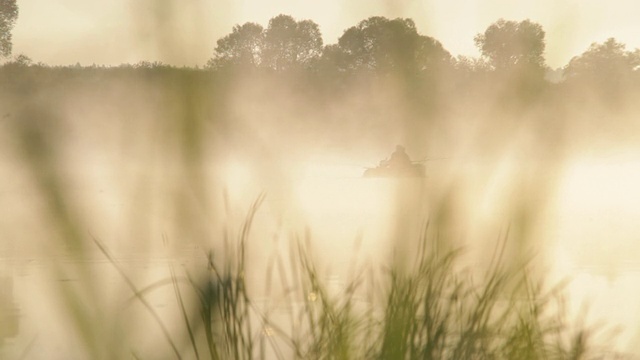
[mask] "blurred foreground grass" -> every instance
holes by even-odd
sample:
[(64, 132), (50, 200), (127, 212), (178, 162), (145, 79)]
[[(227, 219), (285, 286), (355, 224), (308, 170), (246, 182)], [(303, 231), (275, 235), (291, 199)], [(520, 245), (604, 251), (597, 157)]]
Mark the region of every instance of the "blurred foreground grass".
[[(79, 207), (70, 198), (65, 167), (71, 159), (64, 152), (74, 148), (67, 140), (79, 138), (66, 135), (67, 125), (38, 94), (18, 94), (9, 123), (12, 149), (28, 174), (24, 175), (41, 199), (41, 212), (52, 230), (43, 241), (46, 252), (61, 250), (78, 261), (62, 262), (50, 258), (52, 272), (59, 278), (77, 277), (74, 285), (58, 284), (61, 316), (68, 322), (68, 338), (76, 338), (86, 358), (100, 358), (323, 359), (578, 359), (607, 358), (606, 350), (597, 347), (590, 341), (600, 330), (578, 326), (565, 309), (562, 287), (547, 286), (539, 273), (530, 272), (526, 251), (517, 252), (519, 259), (503, 255), (503, 246), (525, 249), (532, 232), (530, 223), (540, 205), (525, 196), (515, 215), (514, 236), (502, 239), (488, 267), (480, 271), (462, 265), (459, 249), (442, 246), (442, 234), (453, 232), (456, 207), (443, 195), (439, 213), (431, 214), (435, 229), (425, 228), (418, 240), (402, 236), (416, 231), (403, 228), (389, 241), (403, 248), (404, 258), (390, 260), (387, 268), (382, 264), (356, 264), (337, 288), (328, 280), (312, 250), (309, 237), (291, 240), (289, 251), (274, 253), (264, 269), (250, 269), (264, 275), (265, 296), (256, 296), (247, 279), (248, 264), (247, 255), (253, 245), (268, 241), (269, 235), (261, 232), (253, 236), (258, 242), (248, 243), (252, 226), (264, 197), (255, 200), (239, 230), (210, 235), (209, 223), (215, 215), (209, 195), (216, 190), (209, 186), (206, 170), (209, 125), (198, 107), (206, 102), (203, 90), (185, 80), (178, 89), (158, 97), (167, 101), (160, 106), (170, 114), (152, 123), (148, 143), (176, 168), (153, 173), (166, 164), (151, 164), (132, 187), (144, 192), (156, 177), (167, 177), (165, 198), (174, 215), (172, 228), (186, 244), (199, 244), (208, 256), (197, 266), (177, 270), (170, 265), (171, 276), (150, 284), (135, 281), (99, 236), (94, 237)], [(107, 257), (142, 309), (131, 319), (122, 319), (121, 309), (104, 298), (105, 287), (93, 261)], [(160, 311), (148, 300), (151, 293), (159, 288), (170, 289), (176, 300), (168, 312)], [(130, 223), (147, 222), (145, 207), (132, 207)], [(157, 332), (135, 323), (138, 318), (150, 316)], [(137, 345), (128, 340), (148, 335), (158, 336)], [(398, 224), (412, 223), (398, 218)]]
[[(252, 222), (262, 200), (260, 197), (250, 209), (236, 242), (226, 238), (228, 247), (220, 262), (209, 252), (207, 265), (181, 275), (171, 269), (171, 280), (143, 290), (136, 288), (125, 273), (121, 273), (138, 300), (163, 329), (164, 340), (170, 344), (175, 354), (153, 354), (152, 357), (231, 359), (587, 359), (611, 358), (611, 353), (592, 345), (591, 337), (601, 329), (578, 326), (567, 317), (561, 285), (550, 287), (533, 279), (525, 265), (517, 271), (504, 266), (501, 258), (503, 249), (498, 249), (488, 269), (481, 273), (458, 265), (459, 251), (438, 251), (427, 226), (414, 259), (407, 259), (402, 271), (395, 268), (355, 268), (337, 292), (318, 268), (308, 241), (293, 242), (288, 254), (276, 254), (265, 272), (267, 297), (256, 299), (246, 281), (246, 248)], [(164, 321), (146, 301), (145, 292), (156, 286), (173, 286), (182, 321), (171, 334), (165, 328)], [(95, 240), (100, 249), (117, 268), (117, 261), (99, 241)], [(126, 355), (129, 349), (118, 349), (120, 356)]]

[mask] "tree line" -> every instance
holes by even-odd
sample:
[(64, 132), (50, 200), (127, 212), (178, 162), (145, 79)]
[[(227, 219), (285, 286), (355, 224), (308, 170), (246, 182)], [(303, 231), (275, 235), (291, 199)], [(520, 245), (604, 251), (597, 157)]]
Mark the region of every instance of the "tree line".
[[(625, 45), (612, 38), (600, 43), (594, 43), (583, 53), (574, 57), (561, 69), (552, 70), (545, 60), (546, 34), (541, 25), (530, 20), (514, 21), (499, 19), (473, 38), (480, 52), (480, 57), (453, 56), (437, 39), (420, 33), (412, 19), (375, 16), (365, 19), (345, 30), (335, 44), (324, 44), (318, 24), (310, 20), (299, 20), (287, 15), (277, 15), (265, 26), (250, 22), (236, 25), (214, 45), (210, 58), (204, 67), (177, 67), (159, 62), (142, 62), (117, 66), (91, 65), (52, 66), (34, 62), (26, 55), (19, 55), (0, 66), (0, 100), (33, 96), (38, 99), (69, 98), (90, 92), (115, 108), (125, 104), (158, 104), (158, 109), (169, 104), (190, 109), (184, 118), (196, 121), (195, 129), (211, 125), (214, 132), (228, 137), (239, 136), (255, 121), (263, 129), (290, 129), (301, 140), (306, 133), (310, 142), (351, 143), (356, 138), (383, 139), (397, 129), (402, 129), (405, 145), (423, 144), (426, 152), (453, 144), (457, 134), (467, 131), (477, 132), (479, 148), (493, 149), (501, 142), (494, 139), (501, 133), (507, 144), (511, 135), (525, 122), (542, 144), (559, 144), (572, 126), (584, 128), (586, 133), (608, 134), (617, 139), (618, 134), (635, 134), (640, 127), (633, 116), (640, 108), (640, 50), (628, 50)], [(0, 33), (2, 54), (6, 57), (11, 53), (10, 32), (18, 15), (14, 0), (0, 0)]]
[[(400, 76), (412, 76), (448, 72), (457, 70), (461, 72), (491, 72), (506, 76), (519, 78), (526, 77), (526, 81), (537, 81), (554, 72), (546, 64), (544, 56), (545, 48), (545, 33), (541, 25), (529, 20), (519, 21), (498, 20), (473, 39), (481, 54), (480, 58), (455, 57), (436, 39), (419, 33), (413, 20), (406, 18), (389, 19), (381, 16), (370, 17), (345, 30), (336, 44), (324, 44), (319, 26), (311, 20), (297, 20), (288, 15), (278, 15), (271, 19), (266, 28), (259, 24), (250, 22), (234, 26), (231, 32), (218, 40), (211, 57), (205, 66), (209, 69), (226, 70), (257, 68), (278, 71), (311, 71), (343, 75), (356, 73), (393, 74)], [(604, 86), (611, 82), (623, 83), (636, 80), (640, 63), (640, 50), (630, 51), (621, 43), (611, 38), (602, 43), (594, 43), (582, 54), (571, 59), (553, 79), (566, 81), (585, 80)], [(0, 0), (0, 57), (9, 57), (12, 52), (12, 30), (18, 17), (18, 7), (15, 0)], [(33, 65), (30, 58), (22, 54), (8, 61), (9, 65)], [(144, 68), (168, 66), (161, 63), (142, 62), (131, 66)]]
[[(640, 95), (640, 49), (629, 50), (613, 37), (601, 43), (594, 43), (583, 53), (574, 57), (562, 69), (550, 69), (545, 60), (546, 35), (542, 26), (530, 20), (516, 21), (499, 19), (473, 38), (480, 53), (479, 57), (453, 56), (437, 39), (420, 33), (412, 19), (404, 18), (391, 19), (380, 16), (369, 17), (346, 29), (335, 44), (325, 44), (318, 24), (311, 20), (299, 20), (287, 15), (276, 15), (264, 26), (251, 22), (235, 25), (228, 34), (217, 40), (210, 58), (204, 67), (177, 67), (157, 62), (146, 61), (112, 67), (99, 65), (52, 66), (34, 62), (22, 53), (0, 66), (0, 80), (5, 84), (19, 84), (27, 78), (32, 82), (91, 81), (122, 76), (132, 79), (160, 79), (168, 84), (180, 83), (201, 88), (214, 88), (219, 95), (232, 88), (238, 80), (247, 78), (265, 82), (274, 87), (287, 83), (320, 107), (344, 95), (361, 91), (363, 82), (376, 83), (372, 88), (386, 89), (392, 82), (409, 109), (406, 117), (434, 118), (433, 112), (447, 112), (447, 107), (502, 100), (498, 107), (521, 108), (543, 103), (550, 106), (561, 98), (566, 103), (603, 103), (618, 106), (622, 101), (632, 105)], [(11, 31), (19, 14), (15, 0), (0, 0), (0, 54), (7, 58), (11, 53)]]
[[(498, 20), (473, 39), (481, 54), (481, 58), (453, 57), (437, 39), (418, 33), (413, 19), (390, 19), (378, 16), (368, 18), (345, 30), (336, 44), (324, 45), (318, 25), (310, 20), (297, 21), (289, 15), (278, 15), (270, 20), (266, 28), (251, 22), (234, 26), (231, 33), (218, 40), (212, 57), (207, 64), (208, 68), (219, 69), (257, 67), (278, 71), (302, 69), (320, 71), (332, 70), (339, 73), (368, 72), (379, 74), (417, 75), (423, 73), (435, 73), (453, 69), (464, 71), (488, 71), (510, 76), (526, 76), (531, 80), (542, 79), (552, 71), (545, 62), (545, 33), (541, 25), (529, 20), (519, 21)], [(564, 80), (586, 79), (598, 82), (624, 82), (636, 77), (640, 64), (640, 50), (628, 51), (623, 44), (611, 38), (602, 43), (593, 43), (583, 54), (573, 57), (568, 64), (561, 69)]]

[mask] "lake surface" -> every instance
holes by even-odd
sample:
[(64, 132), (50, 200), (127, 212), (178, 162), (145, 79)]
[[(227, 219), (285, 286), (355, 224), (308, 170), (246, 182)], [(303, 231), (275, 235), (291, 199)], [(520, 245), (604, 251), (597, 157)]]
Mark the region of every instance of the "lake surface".
[[(584, 309), (594, 327), (601, 321), (621, 329), (615, 342), (608, 341), (605, 333), (600, 339), (619, 351), (640, 355), (640, 238), (640, 188), (640, 163), (629, 156), (610, 158), (577, 160), (560, 168), (546, 168), (548, 176), (535, 182), (512, 160), (489, 164), (467, 163), (428, 166), (427, 179), (363, 179), (359, 168), (316, 164), (292, 178), (287, 184), (267, 189), (267, 198), (257, 211), (248, 244), (249, 280), (258, 300), (266, 301), (265, 271), (274, 257), (286, 251), (293, 240), (308, 242), (323, 271), (324, 277), (338, 294), (353, 263), (388, 264), (394, 247), (410, 252), (414, 242), (397, 243), (397, 239), (416, 239), (428, 221), (431, 231), (440, 227), (456, 245), (468, 247), (468, 266), (481, 266), (488, 249), (510, 228), (513, 235), (521, 224), (509, 216), (517, 210), (526, 213), (533, 229), (527, 234), (537, 242), (532, 248), (543, 264), (551, 283), (567, 279), (566, 294), (571, 315), (581, 320)], [(89, 251), (84, 258), (71, 257), (68, 250), (46, 242), (57, 230), (44, 216), (46, 205), (36, 189), (8, 183), (0, 201), (4, 209), (1, 273), (2, 355), (7, 358), (81, 359), (85, 357), (69, 313), (63, 311), (65, 291), (76, 291), (96, 300), (96, 321), (105, 321), (105, 333), (130, 345), (132, 351), (171, 354), (155, 322), (133, 295), (122, 277), (89, 240)], [(200, 232), (180, 233), (197, 214), (183, 221), (174, 210), (175, 199), (165, 192), (169, 185), (158, 178), (135, 193), (120, 185), (107, 170), (86, 171), (69, 184), (66, 194), (81, 216), (83, 236), (90, 233), (106, 245), (138, 289), (171, 278), (172, 268), (177, 275), (206, 267), (206, 252), (212, 248), (219, 260), (224, 250), (225, 233), (234, 240), (240, 232), (245, 214), (262, 187), (250, 171), (236, 164), (224, 189), (226, 201), (216, 194), (211, 213), (219, 214)], [(171, 330), (177, 332), (182, 325), (173, 286), (166, 283), (147, 293), (149, 303)], [(90, 297), (76, 288), (87, 285), (87, 278), (94, 282)], [(120, 325), (128, 329), (128, 333), (114, 335)], [(534, 202), (538, 196), (546, 201)]]

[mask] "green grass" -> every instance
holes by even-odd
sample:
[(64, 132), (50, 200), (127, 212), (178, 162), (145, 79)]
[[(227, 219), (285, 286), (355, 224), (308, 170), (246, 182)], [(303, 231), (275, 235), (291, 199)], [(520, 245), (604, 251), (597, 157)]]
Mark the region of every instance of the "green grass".
[[(502, 265), (501, 255), (497, 254), (483, 275), (459, 265), (460, 250), (438, 252), (429, 231), (425, 231), (415, 261), (401, 270), (394, 267), (375, 269), (364, 267), (349, 276), (341, 291), (332, 294), (305, 241), (293, 242), (287, 265), (283, 254), (276, 255), (271, 269), (266, 269), (268, 287), (279, 280), (285, 290), (278, 301), (288, 302), (287, 315), (274, 319), (275, 305), (259, 306), (252, 298), (246, 279), (246, 248), (252, 221), (263, 198), (261, 196), (252, 206), (236, 242), (227, 239), (225, 262), (216, 262), (212, 253), (208, 254), (207, 266), (183, 277), (177, 276), (173, 268), (171, 281), (176, 297), (176, 304), (182, 316), (183, 339), (171, 338), (165, 330), (165, 341), (170, 343), (176, 358), (219, 359), (529, 359), (594, 359), (603, 356), (602, 352), (591, 346), (591, 332), (587, 329), (570, 326), (563, 305), (562, 286), (557, 286), (545, 291), (542, 283), (534, 281), (525, 266), (515, 271)], [(130, 285), (138, 301), (145, 303), (144, 292)], [(196, 300), (191, 306), (184, 301), (194, 295)], [(115, 260), (101, 247), (104, 254), (116, 265)], [(175, 344), (190, 344), (178, 350)], [(276, 276), (272, 268), (278, 268)]]

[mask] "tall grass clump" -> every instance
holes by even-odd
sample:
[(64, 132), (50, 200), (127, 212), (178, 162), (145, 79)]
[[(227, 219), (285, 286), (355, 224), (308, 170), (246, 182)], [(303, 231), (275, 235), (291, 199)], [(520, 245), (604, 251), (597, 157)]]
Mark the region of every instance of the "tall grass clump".
[[(190, 287), (197, 295), (195, 316), (187, 311), (182, 303), (182, 296), (180, 288), (174, 278), (175, 291), (181, 305), (181, 310), (184, 315), (185, 323), (194, 353), (199, 358), (198, 345), (194, 337), (199, 331), (203, 331), (206, 342), (206, 357), (213, 359), (254, 359), (255, 336), (252, 330), (251, 312), (252, 306), (245, 278), (246, 258), (246, 246), (253, 219), (264, 196), (260, 196), (253, 204), (242, 227), (237, 244), (225, 238), (225, 259), (233, 259), (222, 264), (216, 264), (213, 252), (208, 252), (206, 273), (195, 278), (188, 276)], [(189, 317), (196, 318), (189, 322)]]
[[(527, 265), (517, 271), (502, 265), (501, 256), (497, 256), (480, 275), (477, 269), (464, 268), (459, 261), (461, 250), (438, 251), (426, 231), (410, 267), (400, 270), (392, 266), (375, 269), (370, 266), (363, 266), (342, 283), (339, 291), (332, 291), (307, 242), (296, 242), (290, 249), (288, 266), (280, 253), (275, 261), (283, 291), (279, 296), (272, 295), (265, 301), (256, 301), (244, 277), (247, 272), (246, 249), (249, 232), (260, 198), (252, 207), (233, 251), (227, 251), (224, 261), (216, 262), (213, 255), (209, 253), (206, 269), (187, 274), (188, 281), (182, 281), (173, 274), (173, 283), (179, 307), (184, 319), (185, 338), (196, 358), (225, 359), (539, 359), (598, 359), (603, 354), (591, 344), (591, 331), (571, 325), (563, 306), (562, 285), (549, 288), (529, 274)], [(196, 293), (196, 300), (192, 307), (182, 299)], [(267, 283), (273, 282), (272, 269), (267, 269)], [(283, 301), (285, 316), (277, 312)]]

